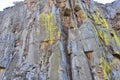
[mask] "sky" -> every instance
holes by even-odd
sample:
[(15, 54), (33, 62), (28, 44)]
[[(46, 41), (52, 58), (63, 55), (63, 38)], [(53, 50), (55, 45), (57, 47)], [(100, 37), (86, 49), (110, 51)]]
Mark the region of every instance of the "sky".
[(22, 0), (0, 0), (0, 10), (1, 12), (4, 8), (9, 7), (14, 5), (13, 2), (18, 1), (24, 1)]
[(116, 0), (93, 0), (98, 2), (100, 3), (107, 4), (105, 3), (110, 3)]
[[(0, 0), (0, 10), (1, 12), (4, 8), (9, 7), (14, 5), (13, 2), (18, 1), (24, 1), (22, 0)], [(104, 3), (102, 4), (113, 2), (115, 0), (93, 0), (99, 2), (100, 3)]]

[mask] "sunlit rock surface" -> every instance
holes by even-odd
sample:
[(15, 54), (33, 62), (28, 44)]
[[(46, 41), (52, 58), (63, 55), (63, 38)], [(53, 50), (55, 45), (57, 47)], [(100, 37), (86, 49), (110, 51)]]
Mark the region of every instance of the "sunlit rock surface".
[(103, 5), (96, 3), (92, 0), (26, 0), (23, 2), (18, 3), (13, 7), (7, 8), (2, 12), (0, 12), (0, 80), (120, 80), (120, 13), (119, 9), (120, 1), (118, 0), (110, 4)]

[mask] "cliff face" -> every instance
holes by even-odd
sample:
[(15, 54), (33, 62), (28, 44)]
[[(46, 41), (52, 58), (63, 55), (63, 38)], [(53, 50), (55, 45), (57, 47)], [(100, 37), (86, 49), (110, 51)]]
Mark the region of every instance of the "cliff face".
[(14, 7), (8, 8), (1, 12), (0, 13), (0, 79), (3, 80), (119, 80), (120, 78), (120, 16), (119, 7), (120, 1), (118, 0), (110, 4), (104, 5), (95, 3), (91, 0), (26, 0), (23, 2), (17, 3)]
[(97, 3), (98, 7), (103, 11), (103, 14), (106, 19), (111, 26), (116, 32), (118, 35), (119, 37), (120, 35), (120, 1), (119, 0), (115, 0), (115, 2), (112, 2), (114, 3), (104, 5), (100, 4)]

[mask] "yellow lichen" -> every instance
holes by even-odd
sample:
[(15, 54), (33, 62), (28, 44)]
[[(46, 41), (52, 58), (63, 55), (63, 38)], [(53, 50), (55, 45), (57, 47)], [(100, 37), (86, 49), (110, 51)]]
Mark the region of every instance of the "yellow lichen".
[(102, 28), (104, 28), (108, 29), (109, 27), (107, 22), (105, 18), (103, 18), (100, 12), (97, 12), (92, 15), (95, 22), (95, 23), (100, 24)]
[(102, 70), (103, 74), (103, 78), (106, 79), (108, 79), (110, 76), (110, 69), (111, 65), (109, 64), (108, 63), (104, 58), (100, 58), (100, 62), (99, 66)]
[(119, 51), (115, 51), (115, 54), (119, 54)]
[(93, 16), (95, 23), (99, 23), (99, 20), (97, 15), (95, 14), (93, 14)]
[(118, 46), (120, 47), (120, 39), (113, 30), (112, 32), (111, 30), (110, 35), (111, 33), (113, 37)]
[(99, 35), (101, 38), (105, 43), (105, 45), (108, 45), (109, 44), (109, 40), (108, 37), (104, 31), (100, 30), (99, 33)]
[(108, 28), (108, 24), (106, 20), (107, 19), (102, 18), (103, 21), (102, 24), (103, 27), (108, 29), (109, 27)]
[(104, 60), (104, 65), (103, 70), (105, 78), (109, 77), (110, 67), (107, 62), (108, 61)]
[(45, 29), (46, 35), (47, 33), (45, 40), (45, 41), (49, 41), (50, 45), (51, 44), (53, 43), (60, 38), (60, 32), (58, 27), (54, 22), (54, 20), (53, 13), (45, 14), (47, 13), (42, 13), (39, 17), (40, 24), (41, 22), (42, 24)]

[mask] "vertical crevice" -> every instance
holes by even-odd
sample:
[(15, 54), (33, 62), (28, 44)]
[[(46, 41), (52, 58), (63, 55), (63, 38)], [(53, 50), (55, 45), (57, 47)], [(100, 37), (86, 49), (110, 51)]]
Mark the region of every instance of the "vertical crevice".
[[(42, 71), (46, 78), (46, 80), (49, 80), (48, 71), (49, 73), (49, 60), (52, 54), (52, 50), (51, 52), (52, 48), (50, 42), (50, 40), (45, 40), (47, 41), (43, 41), (41, 42), (42, 46), (41, 49), (42, 47), (43, 51), (42, 57), (43, 57), (42, 61), (41, 61), (43, 65), (41, 68)], [(45, 66), (46, 68), (47, 69), (42, 69), (43, 66)]]
[(74, 1), (69, 0), (70, 7), (72, 10), (72, 2), (74, 5)]
[(84, 51), (85, 54), (87, 58), (87, 60), (89, 67), (92, 78), (92, 80), (94, 80), (94, 76), (92, 75), (94, 75), (92, 71), (91, 58), (92, 60), (93, 50), (90, 51)]
[(6, 68), (2, 66), (0, 66), (0, 76), (1, 78), (4, 74), (4, 72)]
[(66, 63), (66, 68), (68, 79), (68, 80), (72, 80), (72, 76), (71, 65), (71, 54), (68, 53), (68, 48), (67, 50), (68, 42), (68, 28), (63, 28), (62, 31), (61, 38), (62, 36), (62, 41), (60, 42), (62, 42), (65, 54), (67, 65)]
[[(111, 75), (111, 79), (114, 80), (119, 80), (120, 78), (120, 73), (119, 75), (120, 69), (120, 55), (118, 54), (111, 54), (113, 55), (111, 69), (110, 73)], [(116, 75), (116, 73), (117, 73), (117, 74)], [(114, 76), (113, 77), (113, 75), (114, 75)]]
[[(68, 80), (72, 80), (72, 76), (71, 63), (71, 54), (68, 53), (68, 47), (67, 49), (68, 43), (68, 31), (70, 24), (70, 23), (71, 9), (67, 8), (65, 8), (64, 10), (63, 8), (63, 13), (61, 13), (62, 24), (61, 37), (61, 41), (63, 46), (66, 59), (66, 64), (67, 62), (66, 66), (66, 70), (68, 78)], [(61, 10), (61, 12), (62, 12), (62, 11)]]

